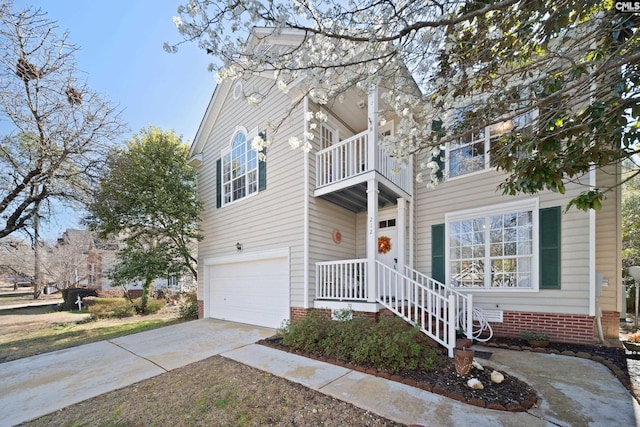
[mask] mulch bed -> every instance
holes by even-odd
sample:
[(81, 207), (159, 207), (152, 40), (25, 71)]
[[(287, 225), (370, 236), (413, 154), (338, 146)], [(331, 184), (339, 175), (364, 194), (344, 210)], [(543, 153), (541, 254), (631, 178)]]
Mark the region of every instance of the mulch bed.
[[(395, 376), (368, 366), (357, 366), (340, 360), (327, 358), (320, 355), (312, 355), (294, 352), (303, 356), (334, 364), (399, 382), (476, 406), (515, 412), (525, 411), (537, 404), (537, 393), (523, 382), (502, 372), (505, 378), (501, 384), (496, 384), (490, 381), (491, 368), (481, 371), (474, 368), (467, 377), (460, 377), (456, 372), (452, 359), (443, 356), (441, 364), (431, 371), (410, 371)], [(626, 351), (620, 348), (598, 345), (587, 345), (560, 343), (549, 343), (549, 347), (530, 347), (525, 340), (501, 338), (494, 338), (489, 343), (475, 343), (489, 348), (499, 348), (517, 351), (531, 351), (550, 354), (557, 354), (588, 359), (601, 363), (609, 369), (623, 385), (629, 389), (636, 399), (640, 402), (640, 356)], [(289, 348), (283, 345), (279, 336), (259, 341), (260, 344), (284, 351), (291, 352)], [(469, 378), (477, 378), (484, 386), (484, 390), (473, 390), (466, 385)], [(483, 359), (476, 357), (481, 365)]]
[[(440, 364), (432, 371), (410, 371), (397, 375), (393, 375), (388, 372), (378, 370), (370, 366), (359, 366), (336, 359), (331, 359), (318, 355), (305, 354), (298, 352), (292, 352), (306, 357), (330, 363), (402, 383), (473, 405), (497, 410), (517, 412), (525, 411), (534, 406), (537, 401), (536, 392), (526, 384), (516, 378), (501, 372), (504, 376), (504, 381), (499, 384), (493, 383), (490, 378), (492, 370), (487, 368), (483, 371), (473, 368), (467, 377), (461, 377), (456, 372), (453, 360), (447, 357), (442, 357)], [(271, 337), (257, 343), (284, 351), (291, 352), (289, 348), (282, 345), (280, 337)], [(481, 381), (484, 386), (483, 390), (475, 390), (466, 385), (470, 378), (475, 378)], [(482, 365), (482, 359), (477, 359)]]

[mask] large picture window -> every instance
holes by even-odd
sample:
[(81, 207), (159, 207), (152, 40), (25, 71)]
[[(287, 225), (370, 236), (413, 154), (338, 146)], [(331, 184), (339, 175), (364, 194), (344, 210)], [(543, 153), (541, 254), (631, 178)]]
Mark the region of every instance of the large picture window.
[(257, 153), (251, 149), (251, 142), (244, 131), (237, 131), (233, 137), (230, 151), (222, 156), (223, 205), (239, 200), (257, 192), (258, 190), (258, 164)]
[(447, 231), (447, 275), (452, 286), (467, 288), (498, 289), (531, 289), (536, 286), (537, 258), (537, 201), (521, 203), (500, 205), (485, 209), (479, 209), (448, 215), (446, 223)]

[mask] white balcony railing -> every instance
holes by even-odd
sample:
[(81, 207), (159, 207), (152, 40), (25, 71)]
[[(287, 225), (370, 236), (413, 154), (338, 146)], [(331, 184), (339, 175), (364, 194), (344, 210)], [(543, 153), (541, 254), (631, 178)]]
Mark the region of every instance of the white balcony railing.
[(316, 264), (316, 299), (324, 299), (342, 301), (366, 301), (368, 297), (367, 282), (367, 259), (355, 259), (353, 260), (346, 260), (322, 262)]
[(411, 161), (404, 165), (397, 159), (389, 155), (381, 145), (378, 145), (378, 152), (376, 169), (380, 174), (388, 179), (409, 194), (412, 194), (412, 190), (413, 170)]
[(368, 136), (367, 132), (363, 132), (320, 151), (316, 155), (316, 178), (317, 186), (319, 187), (344, 180), (369, 170), (368, 159)]
[(318, 188), (345, 180), (374, 169), (373, 165), (369, 165), (368, 156), (369, 150), (374, 149), (374, 143), (377, 151), (375, 170), (406, 192), (411, 194), (413, 169), (411, 162), (405, 166), (397, 159), (389, 156), (381, 145), (369, 140), (367, 131), (365, 131), (320, 151), (316, 155), (316, 182)]

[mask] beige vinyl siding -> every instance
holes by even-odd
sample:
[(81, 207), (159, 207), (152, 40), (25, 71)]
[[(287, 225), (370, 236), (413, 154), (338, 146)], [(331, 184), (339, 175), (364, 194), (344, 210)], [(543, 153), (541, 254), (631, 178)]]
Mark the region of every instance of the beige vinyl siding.
[[(473, 291), (474, 301), (480, 308), (506, 310), (583, 314), (588, 314), (589, 300), (589, 217), (587, 213), (573, 209), (566, 213), (562, 212), (561, 290), (519, 291)], [(570, 198), (578, 194), (584, 188), (576, 185), (569, 186), (565, 195), (546, 192), (536, 196), (522, 195), (516, 196), (503, 196), (496, 188), (505, 176), (493, 170), (447, 181), (430, 190), (423, 184), (416, 184), (415, 237), (416, 235), (415, 256), (416, 268), (427, 275), (431, 275), (431, 225), (444, 223), (446, 213), (520, 200), (526, 200), (535, 197), (539, 198), (539, 208), (558, 206), (565, 208)]]
[[(321, 198), (312, 196), (316, 185), (316, 158), (315, 154), (320, 148), (321, 141), (320, 134), (320, 125), (313, 133), (315, 138), (311, 141), (313, 148), (309, 154), (309, 269), (309, 299), (306, 304), (312, 307), (315, 293), (316, 262), (352, 259), (356, 258), (356, 244), (357, 240), (356, 227), (356, 214)], [(323, 109), (329, 116), (328, 123), (338, 131), (338, 142), (351, 136), (355, 133), (329, 112)], [(342, 236), (342, 240), (339, 244), (333, 241), (333, 230), (338, 230)], [(315, 113), (321, 110), (320, 107), (310, 102), (309, 111)]]
[[(596, 213), (596, 271), (602, 273), (604, 279), (608, 281), (608, 286), (604, 286), (600, 302), (604, 311), (619, 311), (620, 307), (621, 293), (621, 222), (620, 211), (615, 208), (621, 204), (620, 186), (607, 193), (607, 199), (603, 201), (602, 209)], [(611, 166), (602, 171), (598, 171), (596, 177), (597, 185), (602, 189), (612, 187), (616, 183), (620, 173), (619, 167)]]
[[(299, 106), (275, 133), (267, 124), (283, 117), (291, 104), (291, 99), (278, 91), (274, 92), (258, 106), (252, 107), (243, 99), (234, 100), (231, 92), (227, 95), (217, 119), (212, 128), (203, 151), (202, 164), (199, 175), (199, 195), (203, 205), (201, 224), (204, 237), (199, 246), (199, 273), (202, 278), (204, 259), (236, 254), (236, 242), (243, 243), (243, 253), (257, 252), (286, 247), (290, 248), (291, 286), (291, 304), (296, 305), (302, 299), (303, 251), (303, 157), (292, 152), (287, 142), (290, 136), (301, 137), (303, 130), (302, 112)], [(273, 143), (267, 154), (267, 187), (264, 191), (216, 209), (216, 162), (228, 147), (236, 126), (244, 126), (250, 134), (256, 129), (267, 130), (267, 136)], [(264, 92), (274, 83), (270, 80), (257, 77), (244, 84), (245, 92), (249, 92), (253, 89)], [(198, 292), (198, 299), (205, 299), (202, 285)]]

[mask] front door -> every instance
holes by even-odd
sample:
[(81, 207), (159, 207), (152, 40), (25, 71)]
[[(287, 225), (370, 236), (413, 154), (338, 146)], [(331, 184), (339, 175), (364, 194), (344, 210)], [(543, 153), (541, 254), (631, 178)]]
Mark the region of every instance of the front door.
[[(377, 260), (393, 270), (399, 271), (398, 262), (398, 233), (397, 222), (394, 217), (389, 219), (384, 219), (379, 221), (378, 236), (378, 245)], [(394, 279), (395, 273), (386, 269), (378, 271), (378, 283), (383, 286), (379, 291), (382, 298), (390, 303), (398, 297), (403, 292), (398, 288), (397, 283)]]
[[(378, 237), (379, 248), (377, 256), (377, 259), (384, 264), (393, 269), (398, 270), (398, 249), (397, 245), (398, 241), (398, 237), (397, 222), (395, 218), (379, 220)], [(387, 240), (384, 238), (388, 238), (388, 244), (382, 242)], [(384, 248), (383, 252), (380, 250)]]

